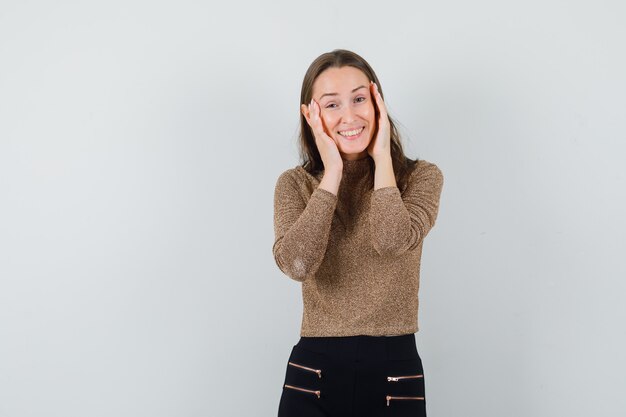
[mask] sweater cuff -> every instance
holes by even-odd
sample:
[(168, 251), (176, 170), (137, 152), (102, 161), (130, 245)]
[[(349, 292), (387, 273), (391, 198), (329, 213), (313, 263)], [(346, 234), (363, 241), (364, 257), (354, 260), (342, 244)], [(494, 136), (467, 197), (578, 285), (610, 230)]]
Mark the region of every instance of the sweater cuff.
[(400, 191), (398, 187), (396, 186), (386, 186), (388, 187), (384, 187), (377, 189), (373, 190), (373, 195), (374, 197), (381, 196), (386, 196), (394, 194), (396, 194), (400, 195)]
[(318, 187), (314, 191), (311, 196), (311, 198), (316, 198), (328, 203), (329, 204), (334, 205), (338, 199), (337, 195), (336, 195), (331, 192), (324, 189)]

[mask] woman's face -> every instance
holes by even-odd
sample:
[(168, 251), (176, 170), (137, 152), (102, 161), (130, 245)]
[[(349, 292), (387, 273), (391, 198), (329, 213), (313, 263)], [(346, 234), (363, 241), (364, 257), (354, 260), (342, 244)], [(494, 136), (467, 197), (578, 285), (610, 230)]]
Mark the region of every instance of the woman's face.
[(325, 70), (318, 76), (313, 85), (313, 98), (319, 103), (321, 114), (320, 114), (326, 133), (334, 140), (343, 159), (353, 160), (367, 157), (367, 149), (375, 130), (375, 109), (370, 87), (370, 79), (360, 70), (350, 66), (345, 66), (340, 68), (329, 68)]

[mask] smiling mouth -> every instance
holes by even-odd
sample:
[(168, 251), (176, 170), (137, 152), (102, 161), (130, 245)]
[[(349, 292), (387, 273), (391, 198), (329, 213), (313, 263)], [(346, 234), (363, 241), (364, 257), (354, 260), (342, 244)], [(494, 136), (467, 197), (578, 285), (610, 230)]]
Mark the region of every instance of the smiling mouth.
[(358, 137), (364, 129), (364, 127), (362, 127), (357, 129), (345, 131), (338, 131), (337, 133), (343, 137), (350, 139)]

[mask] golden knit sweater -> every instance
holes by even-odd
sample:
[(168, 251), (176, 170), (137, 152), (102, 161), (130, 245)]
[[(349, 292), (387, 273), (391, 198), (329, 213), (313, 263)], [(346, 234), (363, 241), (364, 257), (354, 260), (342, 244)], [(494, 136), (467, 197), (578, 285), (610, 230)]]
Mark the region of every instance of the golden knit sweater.
[(420, 272), (420, 262), (424, 238), (435, 224), (443, 182), (442, 171), (433, 163), (421, 159), (411, 173), (404, 191), (393, 185), (373, 190), (374, 178), (370, 168), (373, 161), (370, 156), (356, 161), (344, 160), (342, 178), (337, 195), (318, 187), (324, 173), (313, 176), (300, 166), (284, 171), (277, 180), (274, 198), (274, 223), (275, 239), (272, 250), (277, 265), (284, 274), (302, 284), (303, 309), (300, 336), (345, 336), (358, 335), (391, 336), (418, 332), (418, 295)]

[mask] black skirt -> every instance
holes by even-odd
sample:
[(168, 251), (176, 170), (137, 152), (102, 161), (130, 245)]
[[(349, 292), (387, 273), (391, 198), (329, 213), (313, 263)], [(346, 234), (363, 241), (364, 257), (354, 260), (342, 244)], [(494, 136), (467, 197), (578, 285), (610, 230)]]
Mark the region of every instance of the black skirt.
[(277, 417), (293, 417), (398, 416), (426, 417), (424, 374), (421, 359), (417, 350), (415, 333), (393, 336), (302, 337), (293, 347), (287, 363)]

